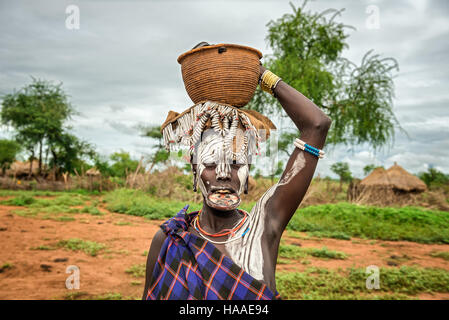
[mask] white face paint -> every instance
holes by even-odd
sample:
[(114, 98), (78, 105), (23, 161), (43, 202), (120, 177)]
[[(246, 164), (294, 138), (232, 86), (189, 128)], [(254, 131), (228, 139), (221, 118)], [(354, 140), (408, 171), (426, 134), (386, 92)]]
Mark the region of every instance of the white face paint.
[[(205, 186), (202, 178), (202, 174), (204, 170), (208, 164), (212, 164), (217, 165), (217, 170), (220, 163), (225, 165), (227, 163), (223, 163), (227, 159), (219, 159), (223, 157), (223, 137), (215, 134), (208, 134), (200, 143), (198, 149), (198, 157), (197, 155), (198, 162), (197, 166), (198, 170), (198, 177), (199, 185), (200, 189), (205, 197), (207, 197), (207, 190)], [(230, 178), (230, 167), (228, 168), (229, 164), (228, 166), (224, 166), (225, 170), (220, 176), (226, 176), (229, 174)]]
[[(202, 178), (202, 174), (207, 165), (216, 165), (216, 179), (231, 179), (232, 175), (231, 176), (232, 171), (231, 167), (232, 159), (229, 155), (233, 155), (224, 148), (228, 147), (233, 148), (233, 146), (225, 143), (229, 136), (223, 136), (209, 130), (207, 134), (203, 134), (203, 139), (199, 144), (197, 151), (197, 175), (199, 187), (205, 198), (209, 195), (206, 188), (205, 183)], [(243, 193), (245, 185), (249, 175), (249, 166), (247, 162), (247, 156), (245, 156), (242, 164), (242, 157), (237, 163), (241, 165), (237, 173), (239, 184), (238, 190), (235, 190), (239, 196)], [(210, 181), (205, 182), (210, 186)]]
[(249, 176), (249, 168), (248, 164), (245, 164), (239, 168), (237, 174), (239, 179), (240, 185), (240, 189), (239, 187), (238, 194), (239, 196), (243, 193), (246, 182)]

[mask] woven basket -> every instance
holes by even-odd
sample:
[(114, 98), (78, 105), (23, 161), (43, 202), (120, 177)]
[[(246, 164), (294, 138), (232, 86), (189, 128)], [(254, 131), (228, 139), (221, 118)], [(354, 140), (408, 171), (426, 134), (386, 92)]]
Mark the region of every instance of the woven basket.
[(194, 49), (183, 54), (178, 57), (178, 61), (181, 65), (182, 75), (186, 90), (191, 99), (195, 103), (205, 100), (214, 101), (229, 104), (236, 107), (243, 107), (250, 101), (254, 94), (258, 84), (260, 70), (259, 61), (262, 56), (261, 52), (255, 49), (244, 46), (232, 44), (218, 44)]

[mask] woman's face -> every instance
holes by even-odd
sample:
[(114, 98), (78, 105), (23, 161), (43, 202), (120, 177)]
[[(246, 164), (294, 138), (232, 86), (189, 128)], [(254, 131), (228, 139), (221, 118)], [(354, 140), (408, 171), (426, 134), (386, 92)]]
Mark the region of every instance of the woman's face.
[[(226, 138), (216, 134), (208, 134), (201, 142), (198, 148), (197, 155), (197, 163), (192, 165), (197, 175), (198, 183), (199, 187), (208, 206), (221, 211), (228, 211), (236, 209), (239, 205), (241, 201), (240, 196), (242, 194), (249, 175), (249, 165), (246, 157), (238, 163), (229, 158), (229, 154), (224, 148)], [(239, 139), (235, 140), (234, 150), (240, 150), (239, 145)]]

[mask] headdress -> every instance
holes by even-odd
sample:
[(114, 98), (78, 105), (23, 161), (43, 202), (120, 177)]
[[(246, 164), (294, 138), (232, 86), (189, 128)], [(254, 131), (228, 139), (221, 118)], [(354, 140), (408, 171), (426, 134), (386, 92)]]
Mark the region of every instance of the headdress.
[[(259, 143), (265, 140), (269, 137), (271, 129), (277, 129), (272, 122), (266, 117), (254, 110), (240, 109), (230, 105), (222, 103), (209, 101), (202, 101), (189, 108), (180, 114), (170, 110), (167, 117), (161, 128), (165, 146), (168, 151), (173, 150), (173, 146), (177, 144), (183, 145), (188, 147), (192, 155), (194, 153), (195, 145), (200, 141), (202, 133), (208, 129), (212, 129), (218, 134), (225, 138), (224, 146), (229, 157), (237, 161), (245, 156), (246, 151), (250, 154), (258, 154), (259, 150)], [(232, 147), (236, 140), (236, 134), (239, 129), (244, 131), (244, 140), (239, 150), (234, 150)]]

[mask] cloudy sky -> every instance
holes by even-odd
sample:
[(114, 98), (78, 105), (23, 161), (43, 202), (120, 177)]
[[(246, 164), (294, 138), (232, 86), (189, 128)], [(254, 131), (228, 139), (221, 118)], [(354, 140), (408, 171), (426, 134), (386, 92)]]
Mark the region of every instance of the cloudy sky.
[[(184, 89), (177, 57), (200, 41), (215, 43), (237, 43), (257, 48), (266, 54), (271, 53), (265, 41), (267, 22), (292, 11), (287, 0), (192, 1), (156, 0), (151, 1), (61, 0), (48, 1), (0, 0), (0, 94), (8, 93), (29, 83), (32, 76), (62, 83), (74, 106), (81, 113), (71, 121), (75, 135), (96, 145), (98, 151), (106, 155), (122, 149), (128, 151), (136, 158), (151, 151), (150, 140), (139, 137), (136, 126), (140, 124), (161, 124), (169, 110), (182, 111), (193, 104)], [(399, 61), (400, 71), (395, 79), (396, 93), (394, 111), (401, 125), (408, 133), (408, 137), (398, 131), (393, 146), (376, 153), (366, 146), (340, 146), (331, 151), (325, 160), (320, 160), (317, 173), (333, 176), (329, 168), (336, 161), (348, 161), (355, 176), (363, 177), (363, 166), (372, 163), (388, 167), (396, 162), (414, 174), (433, 166), (449, 174), (449, 62), (446, 55), (449, 50), (449, 2), (445, 0), (358, 1), (354, 0), (330, 1), (318, 0), (308, 3), (308, 9), (320, 11), (327, 8), (346, 9), (339, 20), (355, 27), (356, 31), (350, 31), (349, 48), (343, 55), (359, 64), (364, 53), (372, 49), (386, 57), (394, 57)], [(66, 8), (75, 4), (80, 11), (79, 29), (68, 29)], [(379, 11), (379, 28), (372, 28), (372, 6)], [(11, 133), (0, 127), (0, 138), (9, 138)], [(302, 1), (293, 0), (294, 5), (300, 5)]]

